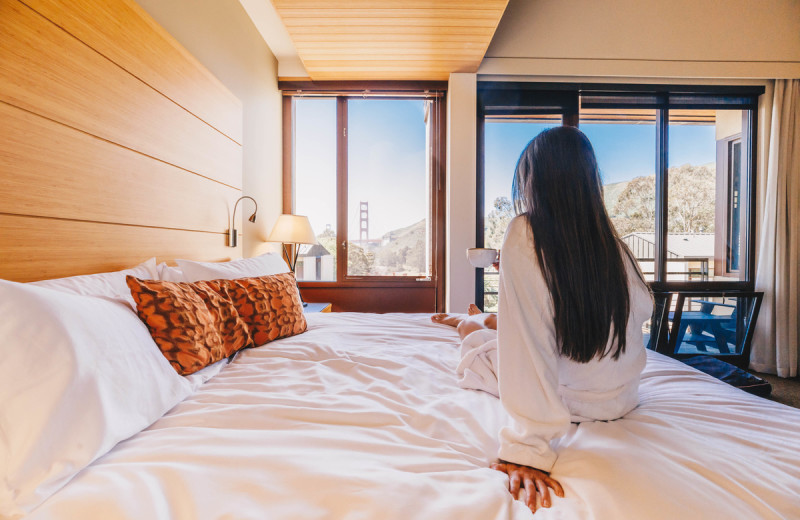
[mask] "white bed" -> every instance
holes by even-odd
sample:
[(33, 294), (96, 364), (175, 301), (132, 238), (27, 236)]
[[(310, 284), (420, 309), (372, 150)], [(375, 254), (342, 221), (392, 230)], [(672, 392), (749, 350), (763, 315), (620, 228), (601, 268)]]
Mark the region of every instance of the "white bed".
[[(128, 518), (133, 519), (255, 518), (262, 519), (479, 519), (530, 518), (532, 513), (509, 496), (503, 475), (488, 468), (497, 451), (497, 432), (505, 419), (498, 400), (488, 394), (457, 387), (455, 373), (458, 362), (458, 338), (453, 328), (430, 323), (428, 315), (309, 314), (308, 332), (244, 352), (153, 425), (119, 445), (76, 475), (68, 484), (31, 513), (30, 519)], [(622, 420), (574, 425), (558, 447), (559, 457), (552, 473), (565, 487), (566, 497), (535, 514), (538, 519), (800, 518), (800, 411), (742, 392), (669, 358), (650, 352), (642, 382), (640, 406)]]

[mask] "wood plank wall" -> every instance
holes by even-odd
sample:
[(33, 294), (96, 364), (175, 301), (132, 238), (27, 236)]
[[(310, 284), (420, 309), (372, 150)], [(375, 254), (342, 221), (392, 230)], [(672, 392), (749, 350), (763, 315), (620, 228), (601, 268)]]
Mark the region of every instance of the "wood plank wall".
[(242, 250), (225, 247), (225, 234), (234, 202), (242, 193), (242, 109), (240, 101), (132, 0), (0, 0), (0, 278), (25, 281), (121, 269), (155, 256), (162, 262), (176, 259), (223, 260), (240, 256)]

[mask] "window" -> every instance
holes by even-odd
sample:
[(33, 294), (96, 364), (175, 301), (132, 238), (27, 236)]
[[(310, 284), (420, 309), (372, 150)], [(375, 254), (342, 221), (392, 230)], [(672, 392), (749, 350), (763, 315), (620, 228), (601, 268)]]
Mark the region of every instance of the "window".
[[(617, 108), (593, 108), (581, 107), (579, 125), (592, 143), (598, 160), (604, 185), (604, 200), (607, 211), (620, 237), (632, 251), (647, 281), (654, 281), (655, 267), (655, 188), (656, 110), (620, 103)], [(624, 152), (618, 143), (625, 143)]]
[(430, 150), (430, 111), (433, 101), (429, 99), (367, 99), (347, 99), (348, 142), (347, 165), (347, 210), (348, 226), (347, 245), (348, 259), (346, 276), (430, 277), (431, 273), (431, 196), (432, 192)]
[[(525, 145), (541, 131), (569, 122), (577, 112), (577, 98), (573, 95), (556, 92), (534, 93), (521, 90), (497, 90), (487, 89), (480, 93), (479, 106), (478, 145), (479, 149), (477, 169), (478, 212), (477, 247), (500, 248), (507, 226), (514, 214), (511, 198), (511, 185), (517, 160)], [(488, 312), (497, 309), (499, 274), (494, 267), (476, 270), (476, 303)]]
[[(350, 93), (339, 84), (336, 91), (293, 89), (286, 91), (284, 106), (291, 116), (284, 118), (284, 137), (292, 146), (285, 146), (284, 211), (308, 216), (319, 243), (312, 246), (301, 246), (296, 272), (304, 299), (333, 301), (335, 310), (399, 311), (403, 310), (434, 311), (443, 307), (443, 285), (439, 282), (443, 261), (444, 217), (443, 90), (404, 90), (393, 92), (360, 89)], [(401, 290), (385, 291), (390, 287)]]
[[(509, 147), (521, 151), (527, 143), (541, 131), (561, 124), (561, 116), (534, 115), (530, 114), (523, 118), (499, 118), (487, 119), (485, 127), (485, 155), (484, 214), (484, 247), (500, 249), (507, 226), (514, 214), (510, 193), (512, 178), (518, 156), (506, 152)], [(496, 310), (499, 280), (499, 273), (493, 266), (483, 270), (483, 278), (482, 282), (484, 309)]]
[[(633, 252), (646, 278), (656, 290), (753, 290), (752, 207), (753, 201), (755, 114), (760, 87), (705, 87), (662, 85), (582, 85), (485, 82), (479, 86), (479, 112), (483, 121), (479, 128), (477, 247), (497, 247), (513, 212), (496, 193), (509, 193), (516, 160), (528, 140), (546, 127), (540, 117), (535, 127), (531, 114), (558, 114), (561, 120), (549, 123), (578, 125), (593, 143), (603, 179), (606, 209), (619, 234)], [(494, 310), (496, 302), (496, 273), (476, 270), (476, 301), (484, 303), (484, 310)], [(518, 130), (519, 138), (498, 139), (504, 124), (529, 125), (530, 131)]]
[(337, 231), (336, 182), (337, 148), (335, 136), (337, 127), (336, 98), (296, 98), (294, 102), (294, 213), (308, 216), (312, 227), (316, 234), (319, 244), (310, 247), (302, 245), (296, 268), (297, 280), (336, 281), (336, 275)]

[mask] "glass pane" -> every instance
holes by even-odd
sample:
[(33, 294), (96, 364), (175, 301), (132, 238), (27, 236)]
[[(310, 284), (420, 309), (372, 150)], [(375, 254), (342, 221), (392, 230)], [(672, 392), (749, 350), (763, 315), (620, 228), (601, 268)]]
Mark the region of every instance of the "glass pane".
[(606, 209), (620, 237), (628, 246), (637, 260), (646, 280), (653, 281), (655, 271), (655, 171), (656, 149), (656, 109), (623, 108), (615, 109), (586, 109), (582, 107), (580, 114), (580, 129), (587, 135), (595, 151), (603, 182), (603, 192)]
[(726, 239), (726, 271), (730, 273), (738, 272), (740, 268), (741, 238), (741, 226), (743, 207), (741, 203), (742, 187), (742, 151), (741, 140), (733, 140), (727, 145), (728, 156), (727, 165), (729, 169), (729, 181), (727, 190)]
[[(545, 129), (561, 125), (561, 115), (544, 117), (535, 119), (486, 119), (485, 130), (485, 154), (484, 227), (484, 247), (500, 249), (508, 224), (514, 215), (511, 197), (511, 188), (517, 161), (528, 142)], [(484, 312), (495, 312), (497, 308), (499, 274), (494, 267), (484, 268)]]
[(336, 232), (337, 226), (336, 213), (336, 99), (294, 98), (294, 150), (295, 214), (307, 216), (320, 244), (311, 246), (301, 246), (296, 269), (297, 280), (312, 281), (336, 281)]
[(670, 110), (669, 117), (667, 281), (739, 280), (741, 223), (743, 218), (742, 189), (742, 110)]
[(430, 101), (418, 99), (389, 100), (381, 99), (349, 99), (348, 104), (348, 259), (347, 272), (349, 276), (403, 276), (426, 277), (430, 275), (431, 251), (430, 187), (431, 183), (430, 137), (431, 127)]
[(730, 297), (705, 295), (686, 297), (683, 301), (678, 329), (674, 327), (675, 312), (670, 312), (669, 317), (671, 334), (675, 335), (675, 354), (737, 355), (742, 353), (745, 339), (750, 323), (755, 297)]

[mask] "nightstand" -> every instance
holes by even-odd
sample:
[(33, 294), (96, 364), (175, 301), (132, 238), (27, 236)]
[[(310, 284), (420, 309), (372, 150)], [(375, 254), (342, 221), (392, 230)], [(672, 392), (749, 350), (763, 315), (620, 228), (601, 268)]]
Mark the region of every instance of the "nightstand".
[(330, 313), (332, 310), (332, 303), (309, 303), (304, 309), (304, 313), (315, 313), (319, 312), (326, 313)]

